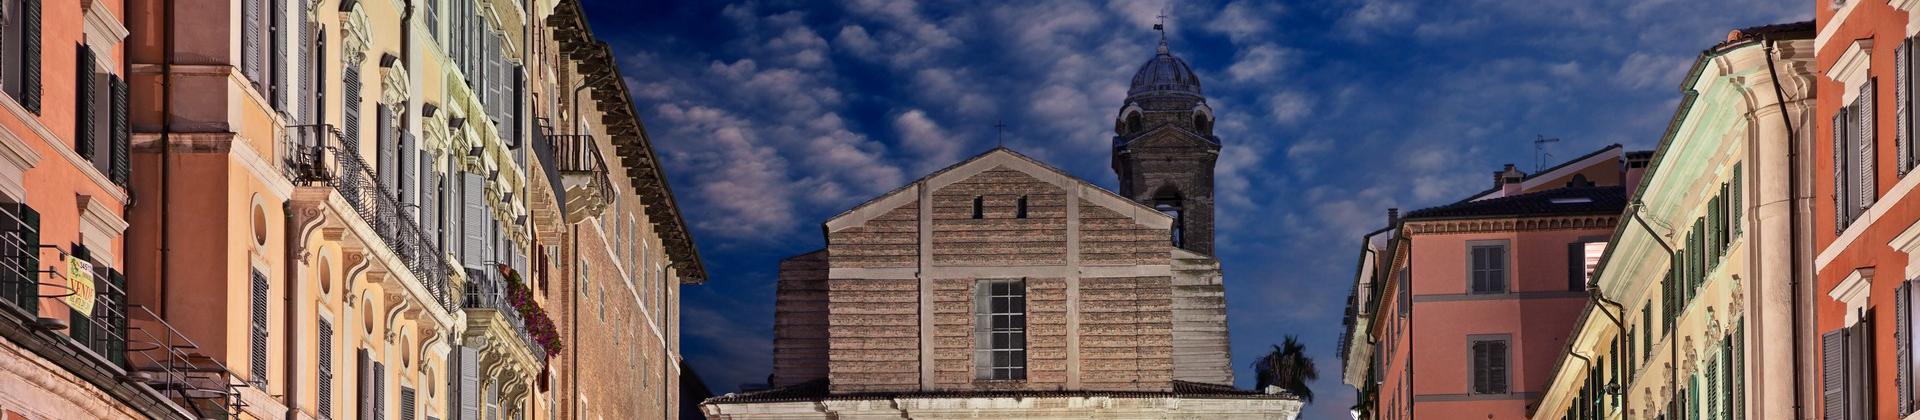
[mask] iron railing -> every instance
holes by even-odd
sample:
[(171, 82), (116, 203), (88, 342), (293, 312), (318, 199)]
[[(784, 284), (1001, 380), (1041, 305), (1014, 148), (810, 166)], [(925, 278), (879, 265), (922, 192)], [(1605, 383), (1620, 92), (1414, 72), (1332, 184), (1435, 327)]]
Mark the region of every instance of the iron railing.
[(71, 309), (67, 323), (39, 316), (40, 300), (66, 298), (75, 294), (73, 274), (55, 267), (70, 258), (88, 260), (80, 247), (70, 254), (53, 245), (38, 244), (38, 216), (31, 208), (21, 203), (0, 204), (0, 305), (1, 311), (33, 327), (47, 330), (68, 329), (65, 344), (82, 351), (73, 352), (114, 375), (120, 382), (146, 387), (199, 418), (233, 418), (242, 406), (237, 389), (245, 384), (212, 358), (197, 353), (198, 346), (146, 307), (127, 303), (127, 280), (119, 272), (97, 264), (88, 274), (93, 277), (93, 308), (85, 313)]
[(467, 268), (468, 277), (467, 290), (464, 296), (462, 307), (472, 309), (489, 309), (495, 311), (501, 315), (520, 339), (531, 349), (536, 357), (544, 358), (547, 354), (543, 346), (529, 334), (524, 317), (511, 303), (508, 288), (511, 287), (501, 275), (487, 270)]
[(556, 169), (561, 175), (590, 176), (596, 188), (601, 188), (604, 192), (611, 187), (606, 161), (590, 135), (573, 134), (575, 135), (553, 135), (549, 137), (555, 152)]
[(393, 192), (381, 183), (361, 157), (357, 145), (350, 147), (343, 140), (342, 133), (330, 124), (289, 126), (284, 140), (288, 154), (282, 169), (294, 182), (306, 185), (325, 184), (334, 187), (356, 212), (403, 262), (443, 309), (451, 311), (456, 308), (448, 290), (450, 267), (440, 250)]

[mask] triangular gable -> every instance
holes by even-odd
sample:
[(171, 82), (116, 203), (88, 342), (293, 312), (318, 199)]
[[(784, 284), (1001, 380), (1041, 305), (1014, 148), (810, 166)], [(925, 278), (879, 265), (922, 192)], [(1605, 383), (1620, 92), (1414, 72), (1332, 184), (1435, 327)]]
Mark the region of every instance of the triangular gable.
[(866, 222), (917, 200), (923, 191), (936, 191), (941, 188), (996, 168), (1005, 168), (1023, 173), (1065, 190), (1069, 197), (1077, 197), (1117, 213), (1131, 217), (1139, 224), (1152, 228), (1167, 229), (1171, 227), (1172, 218), (1154, 209), (1133, 201), (1093, 184), (1072, 176), (1061, 170), (1004, 147), (998, 147), (927, 175), (904, 186), (858, 205), (827, 220), (824, 224), (828, 233), (862, 225)]
[[(1219, 147), (1218, 143), (1211, 139), (1198, 133), (1178, 126), (1174, 124), (1162, 124), (1137, 135), (1132, 136), (1124, 142), (1116, 142), (1115, 147), (1153, 146), (1166, 144), (1171, 140), (1178, 142), (1185, 139), (1184, 143), (1214, 147)], [(1172, 135), (1165, 135), (1161, 133), (1167, 133)]]

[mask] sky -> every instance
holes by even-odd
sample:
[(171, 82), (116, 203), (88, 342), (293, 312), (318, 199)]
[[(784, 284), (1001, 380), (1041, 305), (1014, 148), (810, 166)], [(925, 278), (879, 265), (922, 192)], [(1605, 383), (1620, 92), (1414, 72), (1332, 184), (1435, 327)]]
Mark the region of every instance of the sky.
[[(1112, 190), (1118, 184), (1109, 166), (1108, 144), (1131, 76), (1153, 54), (1158, 34), (1150, 28), (1164, 9), (1170, 48), (1200, 75), (1223, 145), (1216, 170), (1217, 252), (1226, 272), (1230, 332), (1238, 386), (1252, 387), (1251, 361), (1288, 335), (1299, 335), (1321, 372), (1303, 419), (1344, 419), (1354, 393), (1341, 382), (1337, 340), (1364, 233), (1385, 226), (1387, 208), (1414, 209), (1448, 203), (1491, 186), (1493, 173), (1509, 162), (1527, 170), (1617, 143), (1635, 150), (1653, 148), (1682, 96), (1678, 84), (1697, 56), (1736, 28), (1809, 19), (1819, 1), (1751, 0), (1446, 0), (1306, 0), (1278, 2), (1235, 0), (1054, 0), (1031, 2), (877, 0), (821, 1), (743, 1), (584, 0), (595, 32), (612, 46), (712, 278), (706, 284), (682, 288), (684, 354), (717, 394), (736, 391), (740, 384), (765, 382), (771, 366), (773, 304), (778, 260), (823, 247), (821, 223), (831, 215), (997, 145), (996, 124), (1004, 124), (1003, 144)], [(1544, 158), (1535, 155), (1537, 138), (1560, 139), (1543, 147)]]

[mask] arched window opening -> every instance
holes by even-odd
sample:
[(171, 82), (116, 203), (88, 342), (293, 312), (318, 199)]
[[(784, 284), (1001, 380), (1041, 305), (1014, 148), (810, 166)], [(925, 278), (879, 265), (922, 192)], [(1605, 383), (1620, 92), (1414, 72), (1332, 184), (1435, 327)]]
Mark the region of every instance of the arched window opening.
[(1141, 116), (1138, 112), (1133, 113), (1129, 113), (1126, 119), (1126, 123), (1128, 134), (1138, 133), (1143, 128), (1143, 124)]
[(1155, 209), (1173, 219), (1172, 225), (1170, 229), (1170, 241), (1173, 246), (1180, 247), (1184, 245), (1183, 238), (1184, 216), (1183, 201), (1179, 192), (1170, 186), (1162, 188), (1155, 193), (1153, 201)]
[(983, 219), (984, 215), (983, 210), (983, 196), (977, 196), (973, 199), (972, 206), (972, 211), (971, 215), (973, 219)]
[(1193, 123), (1196, 131), (1201, 134), (1206, 135), (1211, 135), (1211, 122), (1205, 114), (1195, 114)]
[(1018, 198), (1017, 202), (1016, 217), (1020, 219), (1024, 219), (1028, 218), (1028, 197), (1024, 195)]

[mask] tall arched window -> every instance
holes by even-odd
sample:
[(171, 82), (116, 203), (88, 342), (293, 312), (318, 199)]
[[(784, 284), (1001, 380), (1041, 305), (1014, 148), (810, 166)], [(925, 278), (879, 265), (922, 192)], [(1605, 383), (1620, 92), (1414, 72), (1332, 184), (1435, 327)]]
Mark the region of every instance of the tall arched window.
[(1126, 118), (1126, 125), (1128, 134), (1138, 133), (1143, 127), (1142, 116), (1136, 112), (1134, 113), (1129, 113)]
[(1172, 245), (1176, 247), (1183, 246), (1183, 228), (1184, 224), (1183, 211), (1183, 200), (1178, 190), (1170, 186), (1165, 186), (1158, 190), (1154, 195), (1153, 201), (1155, 209), (1172, 218), (1173, 222), (1170, 231), (1170, 240)]
[(1193, 118), (1193, 123), (1196, 132), (1205, 135), (1211, 135), (1211, 122), (1206, 114), (1196, 113)]

